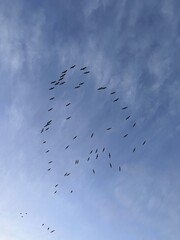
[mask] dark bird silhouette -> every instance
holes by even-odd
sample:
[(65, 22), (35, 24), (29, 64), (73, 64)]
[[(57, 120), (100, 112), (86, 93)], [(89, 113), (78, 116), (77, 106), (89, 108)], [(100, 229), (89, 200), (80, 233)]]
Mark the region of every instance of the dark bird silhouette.
[(134, 128), (136, 125), (136, 123), (134, 123), (133, 126)]
[(103, 153), (105, 150), (105, 146), (102, 151)]
[(136, 148), (135, 149), (134, 147), (133, 152), (135, 152)]
[(91, 139), (94, 135), (94, 134), (93, 132), (91, 135)]
[(79, 70), (84, 70), (88, 67), (84, 67)]
[(48, 100), (52, 100), (56, 97), (52, 97)]
[(51, 87), (50, 89), (49, 87), (49, 90), (53, 90), (54, 88), (55, 87)]
[(91, 155), (93, 152), (93, 150), (91, 150), (90, 153)]
[(116, 98), (116, 99), (112, 101), (115, 102), (119, 100), (119, 98)]
[(50, 109), (47, 110), (50, 111), (54, 108), (50, 108)]
[(105, 130), (111, 130), (113, 128), (108, 128)]
[(69, 145), (67, 145), (65, 149), (68, 149), (69, 147)]
[(96, 156), (96, 160), (98, 157), (98, 153)]
[(68, 120), (72, 117), (70, 116), (65, 119)]
[(79, 85), (74, 88), (77, 89), (81, 87)]
[(146, 141), (146, 140), (141, 144), (144, 145), (145, 145)]
[(121, 167), (119, 165), (119, 173), (121, 171)]
[(54, 161), (49, 161), (48, 164), (50, 164)]
[(50, 168), (46, 171), (50, 171), (52, 169)]
[(128, 108), (129, 107), (123, 107), (122, 110), (124, 110)]
[(77, 138), (77, 136), (75, 136), (74, 135), (73, 140)]
[(48, 226), (47, 230), (51, 229), (49, 228)]
[(91, 160), (90, 159), (90, 157), (88, 157), (87, 161)]
[(61, 75), (60, 78), (63, 78), (66, 74), (65, 73)]
[(56, 184), (55, 187), (58, 187), (58, 184)]
[(44, 226), (44, 224), (41, 225)]
[(71, 175), (69, 174), (71, 173), (67, 173), (67, 176)]
[(80, 85), (80, 86), (84, 84), (84, 82), (82, 82), (78, 84)]
[(126, 138), (128, 135), (129, 134), (126, 134), (122, 137)]
[(49, 233), (51, 233), (55, 232), (55, 230), (53, 230)]
[(86, 72), (83, 73), (86, 74), (90, 73), (90, 71), (86, 71)]
[(45, 141), (43, 141), (43, 144), (47, 142)]
[(67, 70), (65, 70), (62, 72), (63, 74), (67, 72)]
[(47, 150), (46, 153), (47, 153), (51, 150)]
[(75, 160), (75, 164), (78, 164), (79, 162), (79, 160)]
[(55, 86), (59, 84), (61, 82), (58, 82), (54, 84)]
[(109, 158), (111, 158), (111, 154), (109, 152)]
[(70, 193), (73, 193), (73, 190), (71, 190)]
[(45, 129), (45, 131), (49, 130), (49, 127)]
[(76, 65), (74, 65), (70, 67), (70, 69), (74, 68)]
[(112, 164), (110, 162), (109, 164), (112, 169)]
[(95, 153), (99, 152), (98, 151), (98, 149), (96, 149)]
[(95, 170), (93, 168), (93, 172), (95, 175)]
[(57, 83), (56, 82), (56, 81), (52, 81), (51, 84)]
[(129, 116), (125, 118), (127, 119), (125, 120), (127, 120), (131, 117)]
[(42, 128), (41, 133), (44, 131), (44, 128)]
[(62, 85), (66, 82), (64, 81), (65, 82), (61, 82), (60, 85)]
[(109, 93), (112, 95), (116, 93), (114, 90), (113, 92)]
[(57, 189), (54, 193), (55, 195), (57, 193)]
[(96, 90), (103, 90), (107, 88), (108, 87), (100, 87)]
[(68, 106), (72, 103), (68, 103), (68, 104), (65, 105)]

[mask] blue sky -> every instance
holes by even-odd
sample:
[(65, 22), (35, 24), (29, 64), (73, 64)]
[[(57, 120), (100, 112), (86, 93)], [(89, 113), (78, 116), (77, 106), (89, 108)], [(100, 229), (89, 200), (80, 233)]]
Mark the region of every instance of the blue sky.
[[(180, 44), (179, 12), (180, 4), (178, 0), (147, 1), (114, 0), (71, 1), (23, 1), (19, 0), (11, 1), (0, 1), (0, 71), (1, 75), (0, 104), (1, 115), (0, 120), (0, 165), (0, 239), (7, 240), (71, 239), (115, 240), (119, 239), (128, 240), (170, 240), (179, 240), (180, 204), (179, 156), (180, 128), (180, 88), (179, 79), (180, 75), (179, 56)], [(53, 92), (49, 91), (50, 82), (58, 79), (61, 72), (67, 68), (66, 84), (57, 87)], [(42, 135), (40, 132), (44, 124), (52, 118), (51, 128)], [(89, 163), (87, 159), (90, 151), (98, 148), (99, 158), (93, 153)], [(90, 73), (86, 75), (82, 74), (80, 68), (86, 66)], [(108, 153), (111, 153), (112, 170), (109, 166)], [(86, 82), (78, 89), (73, 88), (82, 81)], [(104, 91), (96, 91), (100, 86), (108, 86)], [(47, 227), (57, 230), (51, 234), (47, 231)], [(71, 172), (70, 177), (64, 177), (64, 172)], [(54, 193), (56, 184), (59, 184), (56, 195)], [(52, 159), (51, 172), (47, 170)], [(48, 101), (53, 94), (56, 100)], [(112, 102), (116, 97), (120, 98), (116, 103)], [(77, 165), (73, 164), (77, 159), (81, 162)], [(28, 214), (21, 218), (20, 212)], [(74, 69), (69, 69), (73, 64), (77, 64)], [(72, 102), (69, 107), (64, 107), (68, 102)], [(120, 109), (125, 106), (129, 106), (125, 111)], [(111, 91), (116, 91), (116, 95), (110, 95)], [(48, 112), (49, 107), (55, 107), (52, 111)], [(64, 120), (71, 115), (71, 120)], [(89, 138), (94, 131), (94, 138)], [(78, 136), (76, 140), (71, 139), (76, 135)], [(120, 165), (122, 172), (117, 172)], [(105, 131), (109, 127), (113, 128), (109, 131)], [(122, 137), (128, 133), (127, 139)], [(50, 148), (49, 154), (44, 152)], [(41, 144), (45, 139), (47, 144)], [(142, 146), (144, 139), (147, 143)], [(103, 147), (107, 148), (103, 154)], [(135, 121), (137, 126), (132, 127)], [(71, 146), (65, 151), (67, 145)], [(91, 170), (95, 169), (96, 175)], [(130, 115), (129, 119), (125, 120)]]

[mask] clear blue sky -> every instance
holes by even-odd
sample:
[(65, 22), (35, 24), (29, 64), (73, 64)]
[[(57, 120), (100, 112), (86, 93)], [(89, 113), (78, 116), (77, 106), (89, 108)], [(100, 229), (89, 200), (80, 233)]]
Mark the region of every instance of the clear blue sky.
[[(180, 154), (180, 68), (179, 64), (180, 50), (180, 2), (176, 0), (134, 0), (103, 0), (81, 1), (66, 0), (38, 1), (9, 0), (0, 2), (0, 76), (1, 80), (0, 97), (0, 240), (46, 240), (50, 239), (57, 240), (120, 240), (180, 240), (180, 223), (180, 180), (179, 176), (180, 168), (179, 158)], [(66, 83), (49, 92), (50, 82), (58, 79), (64, 69), (68, 69), (65, 79)], [(52, 118), (52, 124), (49, 130), (42, 134), (40, 132), (43, 125)], [(93, 152), (88, 162), (89, 151), (98, 149), (99, 155), (98, 160)], [(85, 65), (90, 72), (86, 76), (79, 69)], [(104, 91), (96, 91), (100, 86), (107, 86)], [(78, 89), (73, 89), (81, 82), (86, 82)], [(70, 176), (64, 177), (65, 172), (71, 172)], [(50, 96), (55, 96), (54, 101), (49, 101)], [(77, 64), (74, 69), (69, 69), (73, 64)], [(116, 95), (111, 95), (111, 91), (116, 91)], [(121, 108), (125, 106), (129, 106), (125, 111)], [(71, 101), (71, 106), (64, 106)], [(112, 102), (116, 98), (120, 99), (116, 102)], [(75, 160), (79, 160), (79, 164), (75, 164)], [(117, 170), (121, 165), (121, 173)], [(103, 146), (107, 149), (102, 153)], [(112, 169), (108, 164), (111, 160)], [(53, 111), (47, 111), (53, 106)], [(45, 139), (47, 144), (41, 144)], [(51, 171), (46, 171), (51, 165)], [(144, 139), (147, 143), (142, 146)], [(113, 129), (107, 131), (108, 126)], [(111, 152), (111, 159), (107, 157)], [(55, 229), (55, 233), (48, 232)], [(66, 120), (70, 115), (72, 119)], [(73, 141), (75, 135), (79, 136)], [(93, 131), (94, 137), (90, 138)], [(23, 219), (19, 213), (23, 213)], [(44, 153), (49, 149), (49, 153)]]

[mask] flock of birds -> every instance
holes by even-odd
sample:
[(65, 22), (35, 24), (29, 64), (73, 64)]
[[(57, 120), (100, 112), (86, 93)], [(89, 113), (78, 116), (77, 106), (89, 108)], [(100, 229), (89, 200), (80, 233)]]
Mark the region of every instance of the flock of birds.
[[(62, 85), (66, 84), (66, 83), (65, 79), (68, 72), (68, 69), (67, 69), (63, 71), (62, 72), (58, 80), (51, 81), (50, 84), (49, 90), (52, 95), (50, 96), (49, 100), (51, 104), (55, 101), (56, 96), (52, 93), (56, 88)], [(97, 159), (100, 157), (100, 154), (104, 154), (105, 151), (107, 153), (107, 157), (109, 160), (109, 167), (113, 169), (113, 164), (111, 160), (111, 152), (109, 152), (105, 146), (101, 149), (96, 148), (90, 150), (89, 155), (87, 158), (87, 162), (88, 161), (92, 158), (92, 154), (94, 154), (94, 158)], [(45, 134), (47, 130), (48, 131), (49, 131), (52, 125), (53, 119), (49, 119), (43, 126), (40, 132), (41, 134)], [(86, 66), (78, 69), (83, 75), (86, 75), (90, 73)], [(114, 97), (115, 94), (116, 96), (116, 91), (111, 91), (110, 94), (113, 97), (112, 102), (114, 103), (118, 102), (119, 98), (120, 97)], [(52, 169), (52, 166), (53, 160), (49, 160), (51, 161), (48, 161), (48, 166), (47, 170), (49, 173)], [(78, 89), (82, 87), (81, 86), (87, 83), (83, 81), (78, 84), (78, 85), (74, 86), (74, 89)], [(96, 90), (99, 91), (103, 91), (107, 89), (109, 87), (105, 86), (101, 86)], [(54, 187), (54, 194), (57, 194), (59, 184), (57, 183)], [(70, 171), (66, 171), (65, 173), (64, 171), (64, 177), (68, 177), (71, 173)], [(92, 131), (89, 137), (91, 139), (92, 139), (96, 133)], [(64, 149), (66, 152), (70, 148), (70, 144), (66, 146), (65, 145)], [(123, 106), (120, 110), (126, 111), (128, 108), (128, 106)], [(55, 232), (55, 230), (50, 230), (50, 227), (47, 227), (47, 232), (48, 230), (51, 234)], [(68, 108), (72, 103), (71, 102), (67, 102), (64, 106)], [(42, 142), (46, 147), (47, 145), (47, 141), (45, 137)], [(72, 71), (72, 69), (77, 68), (76, 65), (74, 65), (70, 67), (69, 71)], [(125, 119), (127, 122), (129, 118), (130, 119), (131, 115), (126, 115)], [(75, 135), (72, 139), (73, 141), (77, 141), (76, 140), (79, 136)], [(80, 160), (75, 160), (74, 163), (76, 165), (80, 164)], [(92, 173), (96, 175), (96, 169), (92, 167)], [(53, 106), (46, 111), (51, 112), (52, 112), (54, 108)], [(71, 115), (65, 118), (67, 122), (71, 119)], [(104, 130), (108, 131), (111, 131), (113, 127), (109, 127)], [(146, 145), (146, 140), (142, 140), (142, 146)], [(46, 148), (45, 152), (47, 155), (50, 151), (50, 149)], [(128, 133), (127, 133), (122, 136), (123, 138), (127, 138), (128, 137)], [(136, 126), (136, 122), (134, 122), (132, 126), (134, 129)], [(121, 166), (118, 166), (118, 171), (121, 172)], [(136, 150), (135, 146), (132, 150), (133, 154)], [(73, 193), (73, 189), (71, 189), (70, 191), (71, 195)], [(20, 213), (21, 217), (23, 217), (23, 213)], [(42, 227), (46, 226), (44, 225), (46, 224), (42, 223)], [(24, 214), (27, 215), (27, 213)]]

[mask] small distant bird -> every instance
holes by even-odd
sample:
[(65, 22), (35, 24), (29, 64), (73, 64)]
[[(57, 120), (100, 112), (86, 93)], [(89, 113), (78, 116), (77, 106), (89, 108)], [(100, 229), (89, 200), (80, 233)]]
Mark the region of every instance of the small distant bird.
[(111, 154), (109, 152), (109, 158), (111, 158)]
[(50, 109), (47, 110), (50, 111), (54, 108), (50, 108)]
[(54, 161), (49, 161), (48, 164), (50, 164)]
[(43, 141), (43, 144), (47, 142), (45, 141)]
[(141, 144), (144, 145), (145, 145), (146, 141), (146, 140)]
[(47, 153), (51, 150), (47, 150), (46, 153)]
[(57, 193), (57, 189), (54, 193), (55, 195)]
[(93, 168), (93, 172), (95, 175), (95, 170)]
[(44, 224), (41, 225), (44, 226)]
[(52, 169), (50, 168), (47, 170), (50, 171)]
[(90, 157), (88, 157), (87, 161), (91, 160), (90, 159)]
[(129, 134), (126, 134), (122, 137), (126, 138), (128, 135)]
[(49, 87), (49, 90), (53, 90), (54, 88), (55, 87), (51, 87), (50, 89)]
[(124, 110), (128, 108), (129, 107), (123, 107), (122, 110)]
[(113, 128), (108, 128), (105, 130), (111, 130)]
[(75, 136), (74, 135), (73, 140), (77, 138), (77, 136)]
[(121, 171), (121, 167), (119, 165), (119, 173)]
[(55, 187), (58, 187), (58, 184), (56, 184)]
[(79, 70), (84, 70), (88, 67), (84, 67)]
[(98, 153), (96, 156), (96, 160), (98, 157)]
[(68, 104), (65, 105), (68, 106), (72, 103), (68, 103)]
[(61, 73), (66, 73), (68, 71), (66, 70), (65, 70)]
[(84, 82), (82, 82), (78, 84), (80, 85), (80, 86), (84, 84)]
[(110, 162), (109, 164), (112, 169), (112, 164)]
[(86, 72), (83, 73), (86, 74), (90, 73), (90, 71), (86, 71)]
[(79, 84), (78, 86), (75, 87), (75, 89), (80, 88)]
[(65, 82), (61, 82), (60, 85), (62, 85), (66, 82), (64, 81)]
[(75, 160), (75, 164), (78, 164), (79, 162), (79, 160)]
[(136, 121), (133, 125), (134, 128), (136, 125)]
[(109, 93), (112, 95), (116, 93), (114, 90), (113, 92)]
[(66, 120), (68, 120), (72, 117), (70, 116), (71, 117), (67, 117)]
[(59, 77), (61, 78), (65, 76), (67, 74), (63, 74)]
[(103, 153), (105, 150), (105, 146), (102, 151)]
[(73, 193), (73, 190), (71, 190), (70, 193)]
[(53, 230), (49, 233), (51, 233), (55, 232), (55, 230)]
[(91, 139), (94, 135), (94, 134), (93, 132), (91, 135)]
[(51, 84), (57, 83), (56, 82), (56, 81), (52, 81)]
[(134, 147), (133, 152), (135, 152), (136, 148), (135, 149)]
[(92, 154), (93, 152), (93, 150), (91, 150), (89, 154)]
[(103, 90), (107, 88), (108, 87), (100, 87), (96, 90)]
[(95, 153), (99, 152), (98, 151), (98, 149), (96, 149)]
[(45, 131), (49, 130), (49, 127), (45, 129)]
[(44, 128), (42, 128), (41, 133), (44, 131)]
[(119, 98), (117, 98), (112, 101), (115, 102), (119, 100)]
[(48, 100), (52, 100), (56, 97), (52, 97)]
[(70, 69), (74, 68), (76, 65), (74, 65), (70, 67)]
[(69, 145), (68, 145), (64, 148), (67, 149), (69, 148)]
[(125, 118), (127, 119), (125, 120), (127, 120), (131, 117), (129, 116)]
[(48, 226), (47, 230), (51, 229), (49, 228)]
[(59, 84), (59, 82), (58, 82), (54, 84), (56, 85), (55, 86)]

